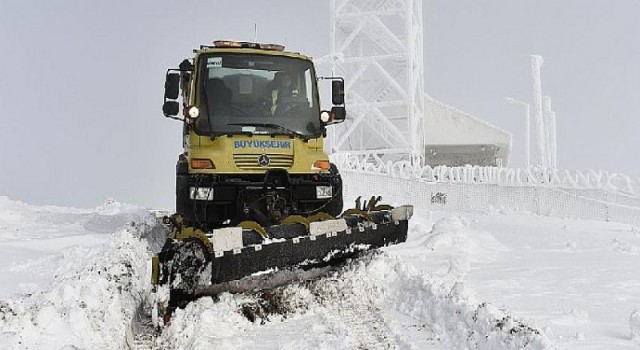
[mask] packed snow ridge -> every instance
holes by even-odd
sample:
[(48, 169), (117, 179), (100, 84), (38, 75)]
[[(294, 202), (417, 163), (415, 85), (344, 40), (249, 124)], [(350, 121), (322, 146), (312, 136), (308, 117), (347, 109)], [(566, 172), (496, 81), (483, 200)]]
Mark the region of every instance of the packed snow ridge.
[(436, 281), (427, 279), (417, 270), (396, 257), (382, 253), (369, 255), (350, 262), (343, 268), (315, 281), (294, 284), (265, 293), (254, 295), (223, 295), (215, 302), (209, 298), (204, 298), (177, 312), (162, 338), (163, 343), (173, 348), (194, 349), (216, 348), (235, 349), (253, 348), (268, 349), (361, 349), (425, 348), (478, 349), (538, 349), (549, 348), (548, 341), (535, 329), (515, 319), (511, 315), (488, 304), (475, 302), (473, 297), (467, 294), (462, 283), (457, 283), (449, 290)]
[[(155, 218), (148, 211), (111, 201), (93, 211), (72, 210), (53, 207), (32, 207), (2, 198), (2, 217), (29, 218), (42, 227), (25, 222), (21, 230), (26, 230), (25, 234), (44, 234), (41, 238), (53, 241), (64, 233), (59, 229), (68, 226), (82, 226), (86, 232), (100, 232), (134, 219), (109, 235), (105, 243), (90, 247), (74, 246), (63, 250), (61, 256), (47, 257), (46, 262), (53, 262), (59, 267), (53, 271), (53, 281), (51, 285), (40, 290), (14, 297), (0, 303), (0, 349), (44, 349), (77, 348), (95, 349), (123, 348), (125, 332), (135, 313), (150, 291), (147, 266), (152, 254), (146, 238), (158, 230)], [(74, 225), (69, 218), (79, 219)], [(81, 235), (74, 235), (75, 239), (82, 240)]]

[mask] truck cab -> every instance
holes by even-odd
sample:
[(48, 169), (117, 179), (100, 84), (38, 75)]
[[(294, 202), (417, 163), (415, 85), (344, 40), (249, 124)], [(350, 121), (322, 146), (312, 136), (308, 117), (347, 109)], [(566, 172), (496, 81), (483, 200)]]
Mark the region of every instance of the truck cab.
[[(282, 45), (226, 41), (217, 41), (211, 46), (202, 46), (194, 51), (194, 57), (183, 61), (177, 69), (169, 69), (166, 76), (163, 112), (166, 117), (181, 120), (183, 125), (184, 152), (179, 156), (176, 168), (176, 210), (189, 225), (207, 230), (248, 221), (264, 226), (282, 223), (285, 218), (295, 216), (308, 217), (322, 213), (336, 217), (342, 212), (342, 182), (336, 167), (330, 163), (322, 147), (327, 126), (345, 120), (344, 83), (341, 78), (317, 78), (312, 59), (302, 54), (285, 51)], [(333, 108), (329, 111), (321, 111), (317, 81), (331, 79)]]

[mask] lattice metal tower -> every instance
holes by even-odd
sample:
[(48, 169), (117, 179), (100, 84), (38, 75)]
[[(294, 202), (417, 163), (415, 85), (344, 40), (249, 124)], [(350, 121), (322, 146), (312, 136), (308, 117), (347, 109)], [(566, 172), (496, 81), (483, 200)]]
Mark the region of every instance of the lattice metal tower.
[(424, 151), (424, 140), (422, 122), (424, 115), (424, 78), (422, 0), (331, 0), (332, 13), (330, 29), (334, 74), (345, 77), (348, 118), (344, 125), (332, 128), (328, 143), (330, 152), (371, 151), (382, 154), (422, 155)]

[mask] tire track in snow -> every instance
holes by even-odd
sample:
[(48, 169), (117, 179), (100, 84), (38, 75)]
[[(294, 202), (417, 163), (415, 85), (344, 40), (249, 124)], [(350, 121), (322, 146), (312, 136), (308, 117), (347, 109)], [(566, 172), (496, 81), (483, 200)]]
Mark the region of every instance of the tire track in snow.
[[(125, 348), (129, 350), (143, 350), (166, 349), (170, 348), (161, 342), (161, 330), (154, 327), (151, 314), (153, 312), (151, 304), (155, 301), (148, 289), (145, 296), (132, 318), (125, 334)], [(162, 222), (162, 217), (166, 214), (162, 212), (156, 212), (154, 215), (156, 219), (155, 225), (148, 228), (142, 232), (141, 236), (142, 240), (146, 241), (150, 250), (157, 253), (161, 248), (168, 235), (168, 231), (166, 227)]]
[(322, 279), (313, 289), (318, 288), (314, 292), (319, 293), (320, 303), (324, 308), (321, 315), (327, 323), (336, 328), (343, 328), (346, 332), (346, 348), (361, 349), (394, 349), (398, 347), (395, 336), (386, 323), (378, 307), (368, 298), (356, 295), (353, 291), (340, 290), (332, 279)]
[(147, 314), (141, 306), (135, 314), (131, 323), (127, 330), (125, 343), (128, 350), (149, 350), (158, 349), (157, 341), (159, 333), (152, 324), (151, 316)]

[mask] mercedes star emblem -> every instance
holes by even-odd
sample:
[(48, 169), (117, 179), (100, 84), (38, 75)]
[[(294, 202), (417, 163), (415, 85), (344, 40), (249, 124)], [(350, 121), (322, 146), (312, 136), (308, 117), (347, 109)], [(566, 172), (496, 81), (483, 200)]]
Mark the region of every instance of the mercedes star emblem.
[(258, 160), (258, 164), (261, 166), (265, 167), (269, 165), (270, 164), (270, 160), (268, 156), (264, 154), (261, 154)]

